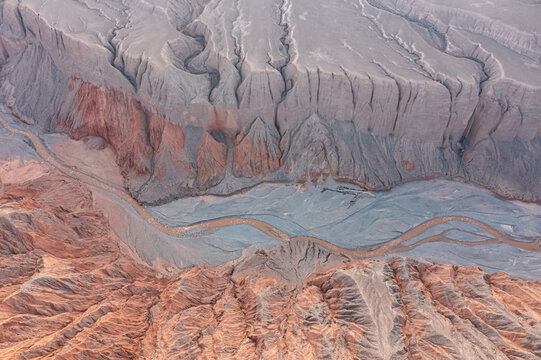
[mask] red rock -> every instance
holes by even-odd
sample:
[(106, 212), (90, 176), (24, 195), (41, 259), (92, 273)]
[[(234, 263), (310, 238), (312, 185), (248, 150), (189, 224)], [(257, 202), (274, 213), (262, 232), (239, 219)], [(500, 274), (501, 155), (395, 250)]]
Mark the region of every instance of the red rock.
[(276, 129), (266, 124), (259, 116), (251, 125), (246, 134), (241, 134), (237, 135), (233, 156), (233, 172), (236, 177), (252, 177), (263, 176), (279, 169), (280, 165), (281, 152), (279, 148), (279, 135)]
[(54, 173), (27, 181), (21, 185), (6, 184), (0, 205), (0, 359), (71, 359), (259, 359), (263, 358), (304, 359), (487, 359), (491, 358), (534, 359), (541, 356), (538, 344), (541, 339), (541, 282), (513, 279), (503, 273), (488, 274), (476, 268), (434, 264), (407, 259), (355, 261), (345, 256), (331, 253), (306, 240), (293, 240), (269, 250), (260, 251), (219, 267), (194, 267), (170, 279), (161, 277), (138, 259), (109, 229), (108, 221), (102, 213), (94, 208), (91, 192), (75, 180)]
[[(197, 128), (200, 135), (195, 136), (199, 142), (190, 142), (189, 147), (198, 149), (194, 152), (186, 148), (186, 132), (184, 127), (152, 113), (134, 97), (115, 89), (104, 89), (76, 79), (70, 79), (70, 88), (73, 93), (73, 108), (68, 111), (68, 117), (58, 119), (57, 126), (66, 129), (72, 138), (81, 139), (91, 136), (101, 137), (111, 145), (116, 153), (116, 160), (126, 181), (126, 185), (130, 192), (142, 202), (156, 202), (176, 196), (203, 192), (223, 180), (227, 163), (227, 148), (224, 143), (215, 140), (206, 129)], [(210, 124), (221, 130), (221, 124)]]
[(197, 153), (197, 173), (199, 181), (199, 186), (203, 188), (208, 188), (219, 183), (224, 177), (227, 164), (227, 149), (226, 145), (214, 139), (208, 132), (204, 132)]
[(122, 170), (127, 173), (133, 170), (139, 175), (149, 174), (151, 170), (152, 147), (150, 145), (146, 129), (147, 115), (141, 105), (123, 92), (113, 89), (102, 89), (91, 84), (74, 79), (70, 79), (70, 88), (74, 90), (73, 108), (69, 113), (69, 117), (59, 120), (59, 125), (65, 127), (73, 138), (79, 139), (89, 136), (97, 136), (102, 138), (112, 145), (117, 154), (117, 161)]
[(404, 169), (406, 169), (408, 171), (412, 171), (415, 167), (415, 162), (412, 162), (405, 160), (402, 161)]

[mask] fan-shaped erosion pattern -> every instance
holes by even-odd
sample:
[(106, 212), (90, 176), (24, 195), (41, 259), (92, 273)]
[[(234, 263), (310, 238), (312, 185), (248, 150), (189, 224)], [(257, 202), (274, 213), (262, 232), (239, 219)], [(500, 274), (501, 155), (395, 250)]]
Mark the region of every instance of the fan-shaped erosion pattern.
[(19, 116), (49, 131), (65, 131), (75, 138), (100, 136), (113, 147), (129, 192), (143, 203), (161, 203), (182, 196), (206, 193), (226, 194), (265, 180), (318, 181), (329, 177), (381, 189), (410, 180), (437, 176), (463, 178), (487, 187), (504, 196), (533, 201), (541, 200), (541, 49), (540, 3), (503, 0), (475, 4), (469, 1), (331, 0), (264, 0), (200, 0), (98, 1), (4, 0), (0, 5), (0, 98)]

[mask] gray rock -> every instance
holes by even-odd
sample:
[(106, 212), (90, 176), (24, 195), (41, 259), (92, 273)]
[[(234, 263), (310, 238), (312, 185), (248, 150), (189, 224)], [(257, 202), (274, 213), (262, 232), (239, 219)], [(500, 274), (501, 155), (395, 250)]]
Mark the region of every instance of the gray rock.
[[(74, 136), (103, 136), (119, 153), (130, 151), (137, 155), (118, 159), (130, 190), (141, 202), (155, 203), (190, 194), (231, 192), (263, 180), (319, 180), (328, 177), (356, 182), (375, 188), (386, 188), (405, 181), (431, 176), (460, 177), (487, 187), (505, 196), (527, 200), (541, 200), (541, 42), (541, 6), (538, 2), (502, 0), (486, 2), (419, 0), (299, 1), (199, 0), (98, 1), (4, 0), (0, 6), (0, 98), (18, 114), (50, 131), (66, 131)], [(232, 163), (238, 158), (228, 155), (225, 169), (209, 175), (207, 160), (221, 164), (218, 152), (234, 153), (237, 146), (250, 147), (235, 139), (243, 139), (255, 120), (264, 131), (255, 141), (270, 159), (244, 161), (241, 171)], [(206, 135), (183, 141), (183, 150), (164, 143), (163, 131), (156, 140), (152, 131), (154, 118), (178, 126), (183, 134), (208, 132), (215, 142)], [(105, 97), (112, 105), (118, 97), (127, 103), (127, 113), (120, 116), (112, 108), (95, 116), (88, 109)], [(94, 92), (105, 91), (104, 95), (81, 95), (79, 84), (91, 84)], [(147, 121), (147, 125), (129, 126), (134, 116)], [(272, 163), (279, 160), (271, 154), (281, 154), (278, 169)], [(183, 159), (171, 164), (177, 153)], [(212, 156), (203, 156), (207, 145)]]

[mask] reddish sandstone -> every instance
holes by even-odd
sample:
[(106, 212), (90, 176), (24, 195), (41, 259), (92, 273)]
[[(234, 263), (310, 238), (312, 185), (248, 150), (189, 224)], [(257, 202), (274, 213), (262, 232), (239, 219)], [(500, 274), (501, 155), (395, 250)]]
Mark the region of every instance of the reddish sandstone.
[(233, 156), (233, 174), (238, 177), (252, 177), (263, 176), (278, 170), (280, 166), (281, 153), (279, 147), (279, 136), (277, 131), (265, 123), (258, 117), (251, 126), (247, 133), (237, 135)]
[(219, 267), (194, 267), (170, 279), (162, 278), (143, 263), (113, 234), (103, 213), (94, 208), (92, 194), (86, 186), (53, 172), (30, 180), (21, 185), (6, 184), (0, 201), (0, 358), (69, 359), (259, 359), (264, 358), (303, 359), (479, 359), (492, 358), (533, 359), (541, 356), (538, 345), (541, 340), (541, 282), (513, 279), (503, 273), (488, 274), (477, 268), (442, 265), (408, 259), (355, 261), (343, 255), (333, 254), (306, 240), (293, 240), (269, 250), (261, 250)]

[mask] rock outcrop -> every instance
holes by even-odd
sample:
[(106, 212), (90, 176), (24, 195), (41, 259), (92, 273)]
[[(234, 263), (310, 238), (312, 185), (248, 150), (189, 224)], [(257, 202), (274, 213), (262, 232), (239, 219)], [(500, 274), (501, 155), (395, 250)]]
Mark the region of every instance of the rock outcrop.
[(484, 3), (386, 0), (362, 0), (357, 2), (265, 0), (256, 4), (250, 0), (86, 1), (4, 0), (0, 6), (0, 98), (18, 114), (50, 131), (66, 131), (74, 137), (101, 136), (114, 147), (129, 190), (140, 202), (153, 203), (191, 194), (226, 193), (266, 180), (319, 180), (330, 177), (363, 184), (371, 188), (386, 188), (405, 181), (433, 176), (458, 177), (489, 187), (501, 195), (528, 200), (541, 200), (541, 102), (541, 29), (538, 19), (541, 8), (537, 2), (501, 0)]
[(219, 267), (196, 267), (164, 277), (151, 270), (125, 247), (110, 230), (107, 218), (94, 207), (92, 194), (87, 187), (52, 170), (19, 184), (6, 183), (0, 199), (0, 358), (5, 359), (127, 359), (269, 359), (538, 359), (541, 355), (541, 282), (509, 278), (505, 273), (488, 274), (476, 268), (441, 265), (407, 259), (355, 261), (344, 256), (330, 253), (307, 241), (292, 241), (268, 250), (256, 252)]
[(263, 176), (277, 171), (280, 167), (281, 152), (279, 146), (279, 134), (274, 125), (266, 124), (259, 116), (250, 126), (246, 133), (237, 135), (233, 156), (232, 171), (236, 177), (246, 177), (250, 178), (259, 176)]

